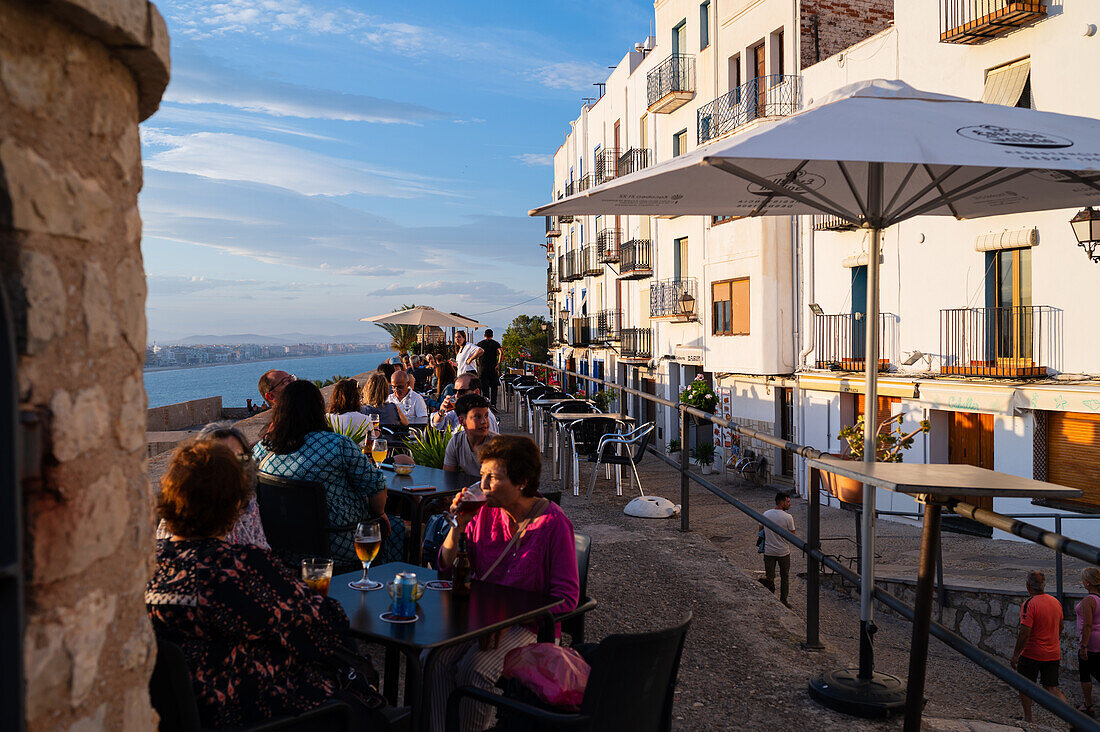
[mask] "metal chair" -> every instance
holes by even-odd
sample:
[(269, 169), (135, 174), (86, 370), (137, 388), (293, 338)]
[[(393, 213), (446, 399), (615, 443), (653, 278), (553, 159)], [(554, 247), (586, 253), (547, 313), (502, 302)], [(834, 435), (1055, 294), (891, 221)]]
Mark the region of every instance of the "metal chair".
[(587, 579), (591, 547), (591, 537), (581, 534), (575, 534), (575, 544), (579, 584), (579, 601), (577, 607), (572, 610), (551, 615), (540, 624), (539, 635), (539, 642), (554, 642), (554, 625), (560, 623), (564, 634), (568, 634), (572, 645), (576, 646), (584, 643), (584, 628), (585, 614), (597, 607), (597, 601), (587, 596)]
[(539, 384), (531, 388), (527, 389), (522, 392), (522, 398), (523, 402), (526, 407), (527, 417), (527, 427), (529, 432), (533, 435), (535, 430), (534, 419), (535, 411), (531, 401), (542, 397), (559, 393), (555, 388)]
[(586, 499), (590, 497), (594, 487), (600, 464), (616, 466), (616, 481), (617, 495), (622, 496), (621, 477), (621, 467), (629, 463), (633, 472), (633, 478), (637, 483), (640, 495), (644, 496), (636, 466), (636, 461), (640, 460), (644, 455), (655, 428), (655, 423), (650, 422), (640, 426), (628, 433), (619, 435), (605, 435), (600, 441), (595, 452), (588, 459), (595, 463), (589, 488), (586, 494)]
[(572, 453), (572, 468), (573, 492), (574, 496), (579, 495), (578, 473), (579, 469), (579, 459), (582, 454), (586, 459), (595, 453), (603, 437), (610, 435), (618, 435), (623, 425), (620, 421), (604, 417), (575, 420), (567, 425), (567, 429), (569, 434)]
[(261, 520), (269, 545), (283, 560), (295, 564), (303, 557), (318, 556), (331, 556), (330, 534), (353, 532), (356, 526), (330, 526), (325, 487), (321, 482), (297, 480), (265, 473), (259, 473), (256, 494)]
[(589, 730), (603, 732), (663, 732), (670, 730), (674, 694), (684, 641), (692, 619), (690, 613), (675, 627), (650, 633), (610, 635), (598, 644), (590, 658), (591, 670), (580, 709), (575, 713), (564, 713), (528, 704), (471, 686), (458, 687), (448, 699), (446, 729), (450, 732), (459, 730), (459, 703), (465, 698), (483, 702), (544, 725), (537, 728)]

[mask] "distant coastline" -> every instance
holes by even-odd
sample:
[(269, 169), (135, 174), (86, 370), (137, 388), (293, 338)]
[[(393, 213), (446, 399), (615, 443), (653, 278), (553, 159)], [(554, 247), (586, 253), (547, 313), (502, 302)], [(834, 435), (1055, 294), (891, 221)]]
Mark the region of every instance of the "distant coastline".
[(253, 359), (220, 363), (206, 363), (163, 366), (144, 366), (143, 371), (149, 373), (156, 372), (225, 366), (288, 360), (292, 359), (313, 358), (335, 355), (365, 355), (375, 353), (382, 355), (391, 353), (391, 351), (380, 349), (376, 350), (350, 352), (343, 354), (299, 354), (293, 355), (289, 354), (260, 359)]

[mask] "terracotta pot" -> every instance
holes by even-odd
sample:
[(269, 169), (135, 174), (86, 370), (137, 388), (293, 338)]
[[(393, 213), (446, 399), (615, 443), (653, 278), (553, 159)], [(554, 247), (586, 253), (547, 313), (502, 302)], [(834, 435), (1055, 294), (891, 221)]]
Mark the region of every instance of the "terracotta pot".
[[(826, 485), (828, 491), (835, 497), (842, 502), (861, 506), (863, 497), (862, 482), (840, 475), (822, 471), (822, 478)], [(833, 454), (832, 457), (844, 459), (841, 455)]]

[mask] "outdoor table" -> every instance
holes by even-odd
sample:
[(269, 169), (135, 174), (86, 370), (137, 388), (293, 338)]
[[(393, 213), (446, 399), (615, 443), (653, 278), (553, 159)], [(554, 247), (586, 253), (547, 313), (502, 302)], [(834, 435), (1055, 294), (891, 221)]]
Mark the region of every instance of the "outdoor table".
[[(470, 599), (456, 600), (450, 591), (425, 590), (417, 606), (418, 620), (413, 623), (399, 624), (383, 622), (378, 616), (389, 611), (392, 601), (386, 589), (364, 592), (349, 588), (348, 583), (361, 577), (361, 571), (334, 576), (328, 594), (340, 603), (349, 619), (352, 636), (385, 646), (385, 661), (383, 691), (390, 704), (396, 704), (400, 654), (406, 659), (405, 704), (413, 708), (413, 730), (426, 726), (427, 715), (421, 704), (424, 669), (432, 662), (433, 652), (519, 624), (534, 622), (561, 601), (536, 593), (487, 582), (473, 581)], [(436, 571), (403, 563), (389, 563), (370, 569), (370, 578), (387, 584), (400, 572), (413, 571), (421, 584), (438, 578)], [(422, 662), (421, 653), (428, 650), (427, 662)]]
[[(556, 395), (554, 396), (541, 397), (530, 401), (532, 408), (536, 410), (539, 416), (538, 423), (538, 430), (536, 434), (536, 441), (541, 451), (545, 449), (545, 426), (541, 414), (542, 410), (549, 408), (563, 401), (568, 401), (576, 398), (571, 396)], [(532, 425), (535, 421), (533, 418)]]
[(568, 424), (578, 420), (601, 418), (611, 419), (623, 423), (633, 423), (635, 418), (623, 413), (583, 413), (560, 412), (549, 415), (556, 424), (555, 433), (555, 472), (559, 475), (563, 494), (565, 493), (567, 485), (567, 478), (566, 461), (563, 454), (565, 441), (562, 437), (563, 432)]
[[(412, 563), (419, 565), (423, 563), (422, 551), (423, 507), (427, 499), (448, 498), (460, 492), (462, 488), (474, 481), (462, 472), (450, 472), (418, 465), (414, 467), (411, 475), (405, 476), (394, 474), (387, 475), (387, 483), (388, 495), (400, 498), (411, 506), (413, 515), (411, 530), (406, 543), (405, 558)], [(433, 491), (408, 491), (409, 486), (433, 485)], [(393, 471), (393, 464), (383, 463), (382, 468), (387, 471)]]

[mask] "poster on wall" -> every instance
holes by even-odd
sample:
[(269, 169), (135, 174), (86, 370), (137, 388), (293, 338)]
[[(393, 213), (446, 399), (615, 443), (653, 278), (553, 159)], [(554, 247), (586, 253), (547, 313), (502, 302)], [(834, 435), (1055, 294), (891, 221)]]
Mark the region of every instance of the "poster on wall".
[[(720, 449), (723, 460), (733, 453), (734, 435), (730, 428), (714, 426), (714, 444)], [(718, 415), (728, 421), (732, 422), (733, 389), (729, 387), (719, 387), (715, 390), (718, 397)]]

